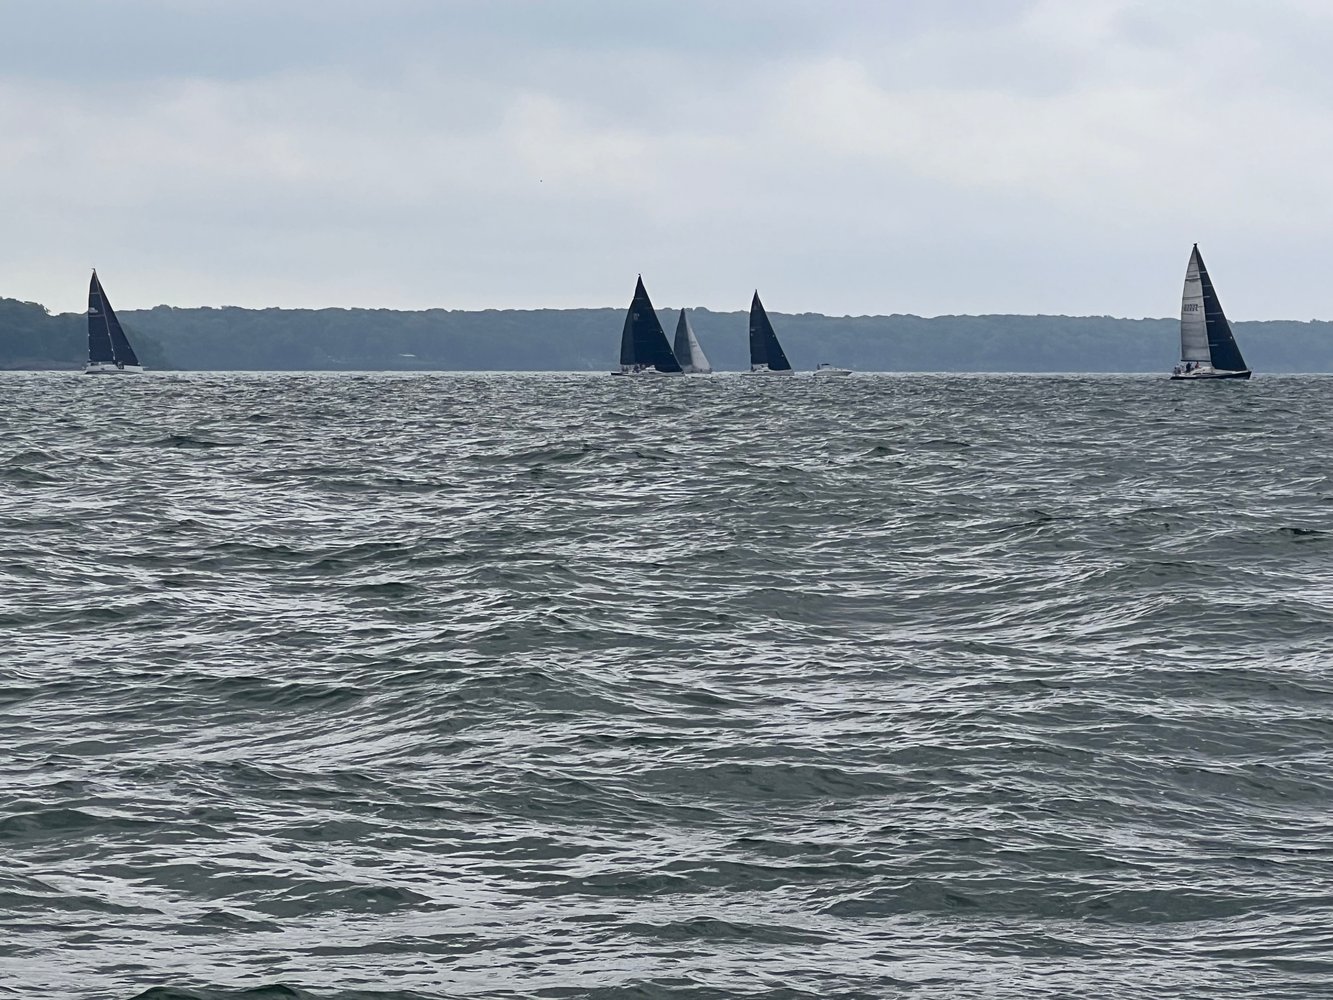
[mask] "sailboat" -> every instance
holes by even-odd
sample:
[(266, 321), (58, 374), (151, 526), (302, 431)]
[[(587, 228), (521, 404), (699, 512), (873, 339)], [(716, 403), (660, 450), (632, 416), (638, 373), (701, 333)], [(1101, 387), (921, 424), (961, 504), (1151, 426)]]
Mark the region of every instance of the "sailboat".
[(701, 348), (687, 317), (685, 309), (681, 309), (674, 337), (673, 351), (683, 371), (688, 374), (710, 374), (713, 369)]
[(1224, 313), (1196, 243), (1187, 267), (1182, 300), (1181, 325), (1181, 363), (1175, 367), (1170, 380), (1249, 379), (1252, 373), (1246, 366), (1237, 345), (1230, 325)]
[(792, 368), (778, 340), (772, 325), (756, 291), (752, 300), (749, 324), (750, 370), (747, 374), (756, 375), (793, 375)]
[(635, 292), (625, 318), (620, 351), (620, 368), (612, 375), (637, 376), (679, 375), (682, 371), (646, 291), (640, 274), (637, 282)]
[(130, 344), (94, 269), (90, 282), (87, 308), (89, 359), (84, 369), (84, 374), (113, 373), (140, 373), (144, 371), (135, 352)]

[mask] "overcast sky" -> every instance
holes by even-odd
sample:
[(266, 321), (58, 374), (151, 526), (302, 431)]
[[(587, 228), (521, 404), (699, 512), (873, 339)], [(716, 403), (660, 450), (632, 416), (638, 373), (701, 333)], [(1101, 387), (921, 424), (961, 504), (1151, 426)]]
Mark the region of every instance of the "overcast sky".
[(1232, 318), (1333, 318), (1333, 58), (1333, 4), (1324, 0), (867, 0), (8, 0), (0, 5), (0, 294), (81, 310), (88, 267), (97, 266), (116, 306), (201, 305), (457, 308), (625, 305), (640, 270), (656, 304), (745, 309), (756, 286), (774, 312), (1175, 314), (1191, 242), (1198, 241)]

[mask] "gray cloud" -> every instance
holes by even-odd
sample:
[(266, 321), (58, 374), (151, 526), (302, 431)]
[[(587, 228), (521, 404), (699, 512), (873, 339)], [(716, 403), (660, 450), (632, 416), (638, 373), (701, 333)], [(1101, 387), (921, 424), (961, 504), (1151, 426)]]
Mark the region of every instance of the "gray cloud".
[(1190, 242), (1203, 245), (1229, 311), (1239, 317), (1329, 317), (1333, 306), (1320, 271), (1333, 211), (1324, 176), (1333, 148), (1332, 81), (1323, 56), (1333, 38), (1333, 16), (1312, 2), (1139, 4), (1125, 0), (818, 4), (785, 0), (520, 2), (161, 0), (47, 0), (0, 7), (0, 189), (8, 238), (0, 250), (0, 292), (77, 309), (86, 267), (97, 264), (119, 306), (198, 304), (459, 307), (620, 304), (642, 270), (658, 303), (743, 308), (756, 285), (776, 311), (949, 313), (986, 311), (1164, 315), (1173, 311)]

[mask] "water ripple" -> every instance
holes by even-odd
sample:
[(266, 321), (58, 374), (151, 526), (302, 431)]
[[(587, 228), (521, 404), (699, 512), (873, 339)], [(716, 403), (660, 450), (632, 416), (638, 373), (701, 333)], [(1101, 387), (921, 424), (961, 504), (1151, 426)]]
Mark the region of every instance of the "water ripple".
[(0, 996), (202, 1000), (402, 1000), (406, 998), (1281, 997), (1328, 995), (1333, 956), (1333, 577), (1328, 378), (1261, 378), (1245, 385), (1183, 386), (1141, 377), (862, 376), (833, 382), (697, 378), (641, 384), (587, 375), (171, 375), (105, 380), (5, 373), (0, 496)]

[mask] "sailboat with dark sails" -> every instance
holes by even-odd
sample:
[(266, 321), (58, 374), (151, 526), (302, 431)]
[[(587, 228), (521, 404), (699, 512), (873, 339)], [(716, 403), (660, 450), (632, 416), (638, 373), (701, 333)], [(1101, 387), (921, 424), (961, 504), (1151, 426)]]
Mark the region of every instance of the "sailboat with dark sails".
[(1181, 363), (1175, 367), (1170, 380), (1188, 381), (1228, 379), (1249, 379), (1252, 373), (1247, 367), (1236, 343), (1232, 329), (1225, 315), (1196, 243), (1187, 267), (1182, 300), (1181, 325)]
[(793, 375), (792, 367), (781, 346), (756, 290), (752, 300), (749, 323), (750, 371), (745, 374), (756, 375)]
[(685, 309), (681, 309), (674, 336), (673, 351), (684, 373), (689, 374), (711, 374), (713, 370), (710, 363), (704, 353), (688, 320)]
[(87, 308), (89, 359), (83, 370), (85, 374), (115, 374), (140, 373), (144, 370), (117, 317), (94, 269), (90, 282)]
[(682, 368), (673, 352), (639, 275), (634, 295), (626, 315), (620, 349), (620, 368), (611, 374), (623, 376), (654, 376), (682, 374)]

